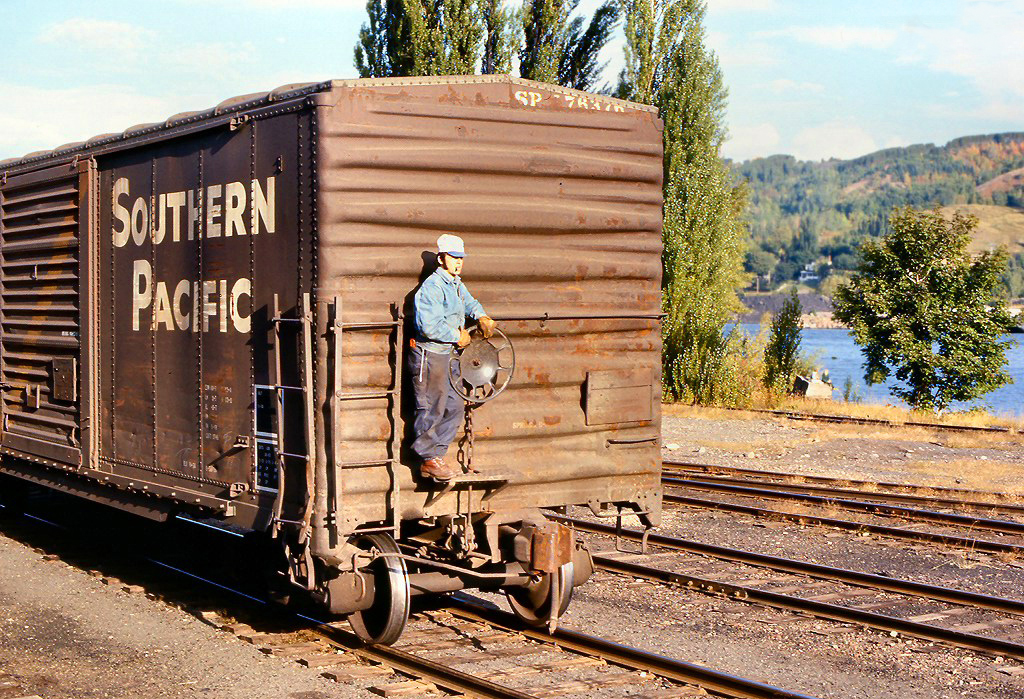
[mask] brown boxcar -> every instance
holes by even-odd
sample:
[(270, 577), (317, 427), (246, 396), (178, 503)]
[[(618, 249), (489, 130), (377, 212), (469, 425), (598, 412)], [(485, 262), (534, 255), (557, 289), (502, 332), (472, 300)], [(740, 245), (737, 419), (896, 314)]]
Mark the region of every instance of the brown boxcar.
[[(537, 508), (587, 503), (602, 515), (623, 506), (656, 524), (660, 510), (660, 320), (662, 138), (660, 121), (651, 107), (504, 76), (339, 81), (286, 87), (49, 151), (0, 162), (2, 471), (157, 518), (181, 513), (219, 519), (279, 540), (287, 578), (354, 619), (368, 640), (391, 641), (401, 629), (403, 598), (369, 614), (371, 599), (419, 592), (488, 585), (508, 588), (519, 611), (540, 621), (558, 616), (554, 601), (586, 576), (587, 557), (561, 528), (545, 523)], [(472, 410), (472, 440), (461, 435), (461, 462), (471, 453), (471, 470), (446, 488), (420, 480), (405, 450), (402, 365), (411, 295), (430, 269), (436, 237), (444, 231), (461, 235), (468, 246), (465, 282), (513, 343), (517, 367), (507, 392)]]

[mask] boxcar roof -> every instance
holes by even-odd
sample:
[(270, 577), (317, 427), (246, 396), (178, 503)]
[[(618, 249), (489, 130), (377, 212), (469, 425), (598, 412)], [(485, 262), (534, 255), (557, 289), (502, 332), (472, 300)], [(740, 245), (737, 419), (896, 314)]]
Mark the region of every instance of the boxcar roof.
[[(564, 94), (583, 95), (591, 94), (582, 91), (506, 75), (468, 75), (464, 76), (436, 76), (332, 80), (321, 82), (288, 84), (264, 93), (254, 93), (230, 98), (209, 109), (175, 114), (163, 121), (132, 126), (120, 133), (101, 134), (83, 141), (65, 144), (51, 150), (37, 151), (18, 157), (0, 160), (0, 170), (26, 170), (97, 151), (107, 152), (132, 147), (141, 140), (150, 141), (173, 137), (184, 131), (190, 131), (204, 122), (229, 118), (230, 114), (333, 89), (428, 85), (516, 84)], [(632, 110), (656, 112), (656, 107), (603, 96), (603, 100), (624, 106)]]

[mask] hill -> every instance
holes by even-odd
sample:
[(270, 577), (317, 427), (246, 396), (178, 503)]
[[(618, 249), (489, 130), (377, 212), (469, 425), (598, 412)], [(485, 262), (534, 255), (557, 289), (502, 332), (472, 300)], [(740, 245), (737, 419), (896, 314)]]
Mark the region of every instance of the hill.
[(858, 245), (867, 237), (887, 233), (889, 214), (894, 207), (907, 206), (925, 210), (939, 205), (948, 216), (956, 209), (966, 210), (980, 218), (973, 249), (982, 250), (1004, 244), (1014, 257), (1006, 277), (1007, 292), (1014, 297), (1024, 295), (1024, 133), (1006, 133), (958, 138), (942, 146), (926, 144), (887, 149), (851, 160), (801, 161), (783, 154), (733, 164), (734, 172), (748, 183), (750, 197), (748, 211), (753, 243), (747, 258), (747, 271), (759, 276), (758, 288), (775, 288), (796, 278), (828, 291), (827, 277), (856, 267)]

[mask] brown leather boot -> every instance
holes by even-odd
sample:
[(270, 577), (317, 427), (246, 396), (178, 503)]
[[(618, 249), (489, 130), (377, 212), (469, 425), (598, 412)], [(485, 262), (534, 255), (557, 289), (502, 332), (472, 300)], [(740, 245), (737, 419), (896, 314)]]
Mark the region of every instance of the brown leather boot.
[(422, 464), (420, 470), (421, 476), (425, 478), (431, 478), (437, 481), (445, 482), (450, 480), (456, 475), (454, 469), (449, 465), (440, 457), (425, 459)]

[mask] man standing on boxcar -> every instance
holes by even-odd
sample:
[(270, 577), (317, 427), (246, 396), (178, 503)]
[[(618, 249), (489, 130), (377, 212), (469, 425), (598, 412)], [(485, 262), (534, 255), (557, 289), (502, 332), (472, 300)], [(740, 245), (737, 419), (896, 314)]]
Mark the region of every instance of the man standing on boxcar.
[(449, 380), (449, 364), (456, 347), (462, 348), (470, 344), (470, 336), (465, 327), (467, 316), (477, 321), (484, 337), (491, 337), (497, 324), (486, 313), (482, 305), (471, 295), (459, 276), (463, 268), (465, 253), (463, 240), (456, 235), (444, 234), (438, 238), (437, 270), (421, 284), (414, 298), (415, 322), (415, 337), (409, 357), (409, 371), (414, 388), (415, 404), (412, 450), (422, 461), (420, 471), (423, 477), (443, 481), (451, 480), (457, 473), (456, 467), (445, 462), (444, 457), (457, 432), (459, 421), (463, 414), (463, 401), (455, 392)]

